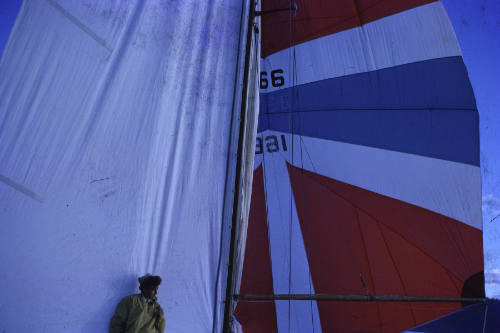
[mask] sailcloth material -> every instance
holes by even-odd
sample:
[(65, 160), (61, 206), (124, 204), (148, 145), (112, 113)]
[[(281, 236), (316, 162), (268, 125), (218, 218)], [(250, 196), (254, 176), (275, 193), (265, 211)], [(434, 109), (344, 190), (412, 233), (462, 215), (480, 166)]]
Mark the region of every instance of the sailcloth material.
[[(263, 11), (290, 7), (294, 10), (265, 14), (262, 19), (261, 103), (251, 208), (241, 294), (357, 294), (460, 297), (483, 270), (478, 115), (473, 93), (454, 32), (442, 4), (434, 0), (336, 1), (263, 1)], [(400, 332), (458, 309), (458, 303), (351, 303), (304, 301), (249, 302), (239, 301), (236, 313), (245, 332)]]
[(245, 37), (242, 27), (247, 27), (249, 1), (97, 1), (26, 0), (23, 5), (0, 64), (0, 290), (0, 332), (105, 332), (116, 305), (123, 296), (137, 292), (137, 277), (149, 272), (163, 277), (158, 297), (165, 311), (167, 332), (208, 332), (221, 330), (238, 136), (242, 81), (241, 71)]

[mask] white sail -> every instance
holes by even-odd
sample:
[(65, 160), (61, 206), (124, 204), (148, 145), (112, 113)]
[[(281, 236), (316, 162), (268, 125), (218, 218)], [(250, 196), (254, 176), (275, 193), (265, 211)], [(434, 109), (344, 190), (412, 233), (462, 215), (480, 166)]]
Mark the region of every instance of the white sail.
[[(221, 329), (225, 290), (229, 229), (231, 218), (241, 100), (243, 59), (250, 1), (141, 1), (85, 1), (27, 0), (23, 4), (0, 65), (0, 281), (2, 297), (0, 304), (0, 332), (105, 332), (119, 298), (137, 291), (137, 276), (150, 271), (163, 277), (158, 297), (166, 315), (166, 332), (207, 332)], [(255, 119), (255, 108), (249, 107), (247, 119)], [(247, 131), (249, 136), (256, 135), (251, 123)], [(253, 150), (247, 157), (252, 165)]]

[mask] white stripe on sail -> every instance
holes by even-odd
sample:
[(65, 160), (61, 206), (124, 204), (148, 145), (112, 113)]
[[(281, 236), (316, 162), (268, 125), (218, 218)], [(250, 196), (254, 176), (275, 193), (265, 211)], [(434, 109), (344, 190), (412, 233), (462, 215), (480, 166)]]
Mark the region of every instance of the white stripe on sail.
[[(330, 178), (353, 185), (427, 209), (465, 223), (475, 228), (482, 229), (481, 210), (481, 198), (480, 169), (476, 166), (399, 152), (340, 142), (302, 136), (294, 136), (294, 157), (293, 162), (289, 153), (292, 142), (290, 134), (266, 130), (263, 135), (267, 137), (273, 135), (280, 139), (283, 134), (287, 144), (288, 151), (284, 154), (281, 150), (275, 153), (287, 159), (293, 165)], [(270, 154), (266, 154), (266, 162)]]
[[(326, 79), (366, 72), (425, 60), (462, 55), (450, 22), (445, 11), (440, 2), (434, 2), (430, 4), (421, 6), (380, 19), (362, 26), (315, 39), (298, 45), (294, 47), (296, 66), (295, 71), (296, 75), (295, 85), (308, 83)], [(267, 57), (261, 61), (261, 70), (267, 72), (268, 87), (260, 92), (269, 92), (280, 89), (288, 88), (292, 78), (290, 74), (292, 68), (290, 49), (285, 49)], [(284, 85), (277, 87), (273, 86), (271, 71), (282, 70), (283, 74), (278, 73), (274, 76), (284, 76)], [(281, 84), (280, 80), (276, 79), (275, 85)]]
[[(292, 288), (291, 293), (314, 293), (314, 287), (311, 280), (308, 262), (294, 200), (291, 196), (291, 186), (286, 164), (286, 159), (280, 154), (265, 153), (263, 165), (264, 170), (268, 221), (269, 227), (270, 248), (272, 263), (274, 293), (289, 294), (290, 243), (292, 244), (291, 261), (291, 284)], [(288, 301), (276, 301), (276, 313), (279, 332), (321, 332), (321, 326), (316, 302), (295, 301), (291, 303), (290, 316), (290, 330), (288, 330)], [(290, 239), (290, 225), (291, 227), (291, 242)], [(312, 323), (314, 321), (314, 329)]]

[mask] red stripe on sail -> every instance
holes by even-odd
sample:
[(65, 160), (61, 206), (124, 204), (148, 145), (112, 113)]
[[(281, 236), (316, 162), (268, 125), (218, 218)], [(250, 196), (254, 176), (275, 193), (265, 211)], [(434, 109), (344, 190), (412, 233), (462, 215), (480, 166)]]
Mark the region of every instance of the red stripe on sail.
[(286, 11), (267, 14), (262, 16), (262, 57), (266, 57), (271, 54), (295, 45), (311, 40), (355, 27), (410, 9), (433, 2), (438, 0), (337, 0), (321, 1), (299, 0), (294, 1), (284, 0), (265, 0), (262, 4), (263, 11), (290, 7), (290, 3), (296, 3), (297, 7), (294, 34), (290, 30), (290, 12)]
[[(241, 294), (274, 294), (273, 287), (272, 273), (268, 235), (265, 198), (263, 175), (263, 169), (260, 165), (254, 172), (250, 212), (247, 233), (247, 237), (245, 254), (240, 291)], [(264, 302), (250, 302), (240, 301), (236, 308), (235, 314), (245, 333), (266, 333), (277, 332), (276, 310), (274, 301)]]
[[(316, 293), (353, 294), (366, 294), (362, 279), (371, 294), (384, 295), (432, 296), (460, 297), (462, 287), (467, 278), (483, 269), (482, 246), (482, 231), (452, 219), (425, 209), (288, 165), (289, 172), (302, 233), (307, 251), (311, 275)], [(386, 332), (399, 332), (458, 309), (461, 304), (439, 303), (351, 303), (317, 302), (323, 332), (349, 332), (353, 331)]]

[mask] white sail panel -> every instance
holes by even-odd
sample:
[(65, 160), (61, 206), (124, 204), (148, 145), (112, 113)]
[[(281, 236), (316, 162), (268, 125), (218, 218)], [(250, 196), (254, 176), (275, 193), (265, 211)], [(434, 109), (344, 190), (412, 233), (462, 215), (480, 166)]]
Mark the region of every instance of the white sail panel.
[(220, 329), (225, 280), (219, 267), (226, 267), (226, 233), (222, 236), (231, 215), (226, 208), (234, 175), (239, 106), (234, 99), (241, 89), (237, 72), (240, 60), (241, 26), (246, 26), (245, 3), (229, 1), (24, 1), (0, 67), (0, 252), (2, 293), (0, 330), (19, 332), (105, 332), (119, 298), (137, 291), (137, 276), (150, 272), (163, 276), (158, 302), (165, 308), (167, 332), (206, 332)]

